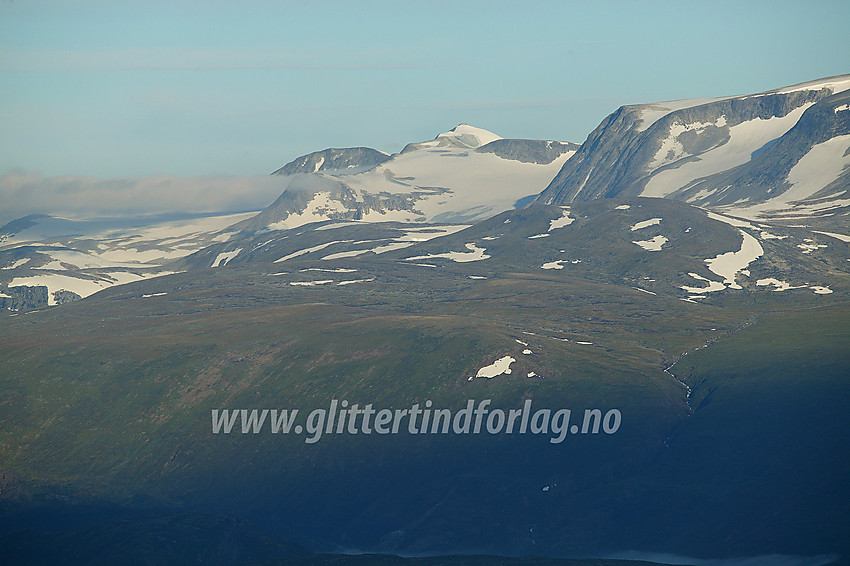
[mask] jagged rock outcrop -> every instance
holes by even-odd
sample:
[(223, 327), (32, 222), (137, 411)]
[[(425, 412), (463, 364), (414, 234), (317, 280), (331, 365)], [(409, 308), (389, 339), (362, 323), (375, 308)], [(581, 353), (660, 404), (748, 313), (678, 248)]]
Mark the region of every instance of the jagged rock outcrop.
[(548, 164), (567, 152), (574, 152), (580, 147), (578, 144), (566, 142), (520, 139), (499, 139), (477, 148), (475, 152), (484, 153), (492, 153), (500, 157), (527, 163)]
[(352, 173), (370, 169), (390, 159), (390, 155), (368, 147), (355, 147), (351, 148), (330, 148), (298, 157), (272, 173), (274, 175), (290, 175), (334, 171)]
[(15, 311), (25, 311), (44, 307), (48, 306), (48, 288), (45, 286), (25, 286), (21, 285), (8, 288), (0, 292), (0, 309)]

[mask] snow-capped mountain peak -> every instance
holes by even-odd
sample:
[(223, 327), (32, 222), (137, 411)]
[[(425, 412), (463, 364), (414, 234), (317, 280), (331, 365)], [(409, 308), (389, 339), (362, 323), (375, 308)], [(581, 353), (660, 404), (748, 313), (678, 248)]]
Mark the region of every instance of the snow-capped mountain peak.
[(502, 139), (502, 137), (492, 132), (466, 124), (460, 124), (451, 130), (438, 135), (436, 139), (446, 139), (458, 144), (465, 146), (471, 149), (477, 148), (496, 140)]
[[(504, 139), (493, 132), (464, 123), (427, 141), (407, 144), (401, 152), (390, 156), (380, 153), (367, 153), (364, 148), (350, 148), (341, 156), (330, 155), (327, 150), (298, 158), (276, 173), (291, 175), (287, 189), (277, 201), (255, 218), (239, 224), (237, 229), (250, 231), (290, 229), (307, 223), (325, 220), (465, 223), (484, 219), (526, 202), (546, 186), (578, 146), (561, 142)], [(331, 157), (346, 166), (325, 167)]]

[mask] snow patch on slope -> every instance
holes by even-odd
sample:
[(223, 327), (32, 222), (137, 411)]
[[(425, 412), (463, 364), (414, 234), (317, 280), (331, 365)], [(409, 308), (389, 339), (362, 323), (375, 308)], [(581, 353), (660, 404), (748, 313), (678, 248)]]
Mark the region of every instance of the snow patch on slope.
[(757, 239), (745, 232), (741, 230), (743, 238), (740, 250), (725, 253), (719, 255), (714, 258), (705, 260), (709, 270), (718, 275), (724, 278), (724, 284), (733, 289), (741, 289), (742, 287), (736, 283), (736, 275), (745, 269), (754, 261), (763, 255), (764, 251)]
[(820, 144), (815, 145), (788, 173), (787, 181), (791, 184), (791, 188), (782, 194), (777, 200), (786, 203), (806, 199), (838, 178), (841, 173), (850, 163), (850, 134), (835, 137)]
[(653, 218), (648, 220), (639, 222), (633, 225), (630, 229), (632, 231), (636, 231), (651, 226), (660, 224), (662, 220), (661, 218)]
[(734, 97), (699, 98), (676, 100), (644, 105), (640, 110), (640, 122), (636, 123), (635, 128), (638, 131), (644, 131), (660, 119), (672, 112), (686, 108), (689, 108)]
[(487, 248), (480, 248), (474, 243), (468, 243), (464, 246), (471, 251), (467, 252), (450, 252), (438, 254), (432, 254), (405, 258), (405, 261), (420, 260), (438, 258), (446, 258), (460, 263), (485, 260), (491, 257), (484, 253)]
[(330, 193), (325, 191), (318, 191), (306, 206), (304, 210), (298, 213), (291, 213), (284, 219), (268, 225), (268, 229), (273, 230), (282, 230), (295, 228), (313, 222), (319, 222), (327, 220), (329, 214), (338, 213), (343, 213), (348, 210), (341, 202), (332, 198)]
[(665, 236), (661, 235), (657, 235), (650, 240), (640, 241), (633, 241), (633, 243), (639, 246), (648, 251), (661, 251), (662, 247), (668, 240)]
[(570, 217), (569, 209), (564, 209), (561, 217), (550, 221), (550, 225), (548, 229), (550, 232), (556, 229), (559, 229), (568, 226), (574, 222), (575, 218)]
[(171, 274), (175, 272), (163, 272), (147, 274), (142, 274), (126, 272), (114, 272), (89, 278), (85, 278), (62, 274), (43, 274), (25, 277), (16, 277), (8, 284), (9, 288), (20, 286), (46, 286), (48, 290), (48, 305), (53, 306), (57, 304), (53, 293), (63, 290), (72, 292), (84, 298), (104, 289), (114, 286), (139, 280)]
[(703, 281), (708, 283), (708, 285), (704, 287), (699, 287), (681, 286), (681, 288), (690, 293), (700, 295), (705, 293), (721, 291), (726, 288), (723, 283), (714, 281), (701, 276), (690, 271), (689, 276), (699, 281)]
[(661, 146), (657, 151), (652, 161), (647, 167), (651, 171), (674, 162), (689, 155), (685, 150), (683, 145), (679, 140), (679, 136), (684, 133), (693, 131), (697, 134), (701, 134), (709, 127), (721, 127), (726, 125), (726, 121), (725, 116), (722, 116), (713, 123), (705, 123), (697, 122), (686, 124), (676, 122), (671, 125), (666, 138), (661, 142)]
[[(769, 142), (782, 136), (796, 124), (803, 112), (815, 103), (809, 103), (800, 106), (782, 117), (773, 117), (766, 120), (759, 118), (738, 124), (729, 128), (730, 139), (724, 144), (699, 154), (692, 160), (675, 167), (654, 173), (641, 192), (641, 196), (650, 197), (664, 197), (685, 186), (697, 179), (725, 171), (748, 162), (754, 152)], [(687, 156), (683, 151), (677, 158), (664, 162), (661, 166)], [(654, 161), (649, 170), (653, 171), (659, 166)]]
[(235, 250), (224, 252), (219, 253), (211, 266), (212, 268), (221, 267), (225, 266), (229, 261), (235, 257), (241, 252), (243, 248), (238, 248)]
[[(505, 374), (509, 374), (513, 371), (510, 368), (511, 363), (516, 361), (512, 356), (505, 356), (488, 365), (479, 369), (475, 377), (491, 379), (494, 377)], [(470, 377), (469, 380), (474, 379)]]
[(806, 286), (792, 286), (790, 283), (773, 278), (766, 278), (757, 280), (756, 285), (759, 286), (774, 286), (773, 292), (778, 292), (805, 287)]
[(814, 233), (825, 235), (832, 237), (844, 242), (850, 242), (850, 235), (841, 234), (829, 232), (819, 231), (814, 230)]

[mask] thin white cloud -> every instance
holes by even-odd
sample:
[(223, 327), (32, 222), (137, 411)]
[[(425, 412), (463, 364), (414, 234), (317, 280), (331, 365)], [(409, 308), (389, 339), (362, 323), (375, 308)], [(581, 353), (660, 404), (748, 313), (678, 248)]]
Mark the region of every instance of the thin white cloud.
[(18, 171), (9, 171), (0, 178), (0, 225), (29, 214), (46, 214), (71, 217), (125, 216), (185, 212), (189, 213), (212, 212), (235, 212), (262, 209), (275, 200), (286, 188), (290, 178), (273, 176), (238, 177), (234, 176), (178, 177), (160, 175), (140, 178), (110, 178), (102, 179), (80, 176), (49, 177)]
[(138, 70), (207, 70), (211, 71), (228, 70), (342, 70), (346, 69), (365, 70), (422, 69), (448, 66), (419, 60), (408, 60), (395, 56), (383, 54), (379, 57), (367, 57), (351, 52), (327, 54), (310, 57), (289, 58), (279, 53), (262, 50), (169, 49), (153, 48), (137, 49), (56, 50), (52, 49), (6, 49), (0, 64), (0, 71), (54, 71), (58, 70), (103, 71)]

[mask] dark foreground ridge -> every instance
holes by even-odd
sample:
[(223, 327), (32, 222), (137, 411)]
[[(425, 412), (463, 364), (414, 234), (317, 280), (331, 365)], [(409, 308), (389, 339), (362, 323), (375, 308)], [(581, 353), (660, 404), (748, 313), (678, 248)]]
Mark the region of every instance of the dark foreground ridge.
[(386, 554), (314, 554), (284, 539), (260, 531), (242, 519), (222, 514), (187, 514), (112, 520), (56, 532), (20, 531), (0, 536), (0, 565), (47, 565), (84, 566), (123, 564), (144, 565), (203, 564), (207, 566), (310, 566), (315, 565), (364, 566), (369, 565), (394, 566), (636, 566), (657, 564), (653, 562), (600, 559), (556, 559), (537, 557), (518, 558), (487, 555), (408, 557)]

